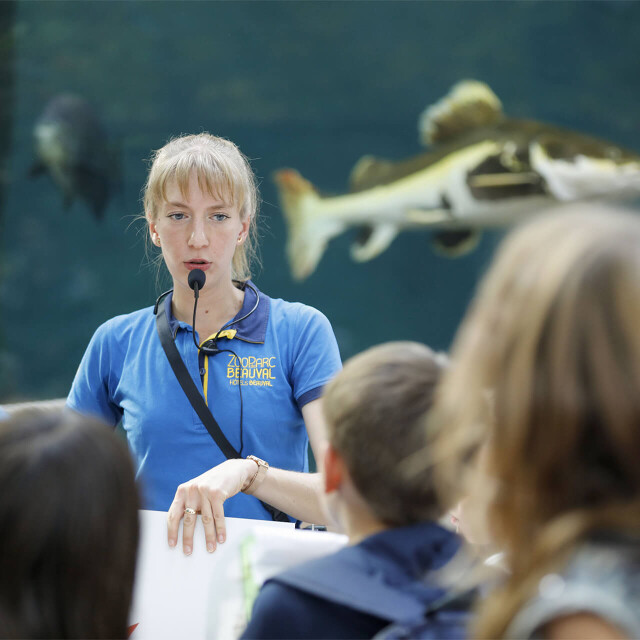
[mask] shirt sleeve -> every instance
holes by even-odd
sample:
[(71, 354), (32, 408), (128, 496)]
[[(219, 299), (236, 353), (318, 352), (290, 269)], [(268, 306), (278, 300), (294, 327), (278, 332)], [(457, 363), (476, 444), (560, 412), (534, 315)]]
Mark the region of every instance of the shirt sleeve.
[(96, 417), (111, 425), (115, 426), (120, 420), (122, 416), (122, 411), (112, 399), (113, 380), (117, 375), (112, 366), (112, 350), (110, 346), (110, 338), (109, 323), (104, 323), (94, 334), (85, 352), (75, 376), (66, 404), (70, 408), (80, 413)]
[[(516, 616), (509, 628), (506, 637), (540, 640), (544, 638), (543, 628), (547, 624), (559, 618), (578, 613), (589, 613), (621, 629), (631, 638), (638, 637), (639, 626), (638, 619), (623, 598), (616, 597), (615, 593), (608, 592), (597, 585), (564, 583), (559, 586), (557, 594), (546, 596), (538, 596), (528, 603)], [(553, 578), (561, 579), (554, 574)]]
[(324, 387), (342, 367), (338, 345), (331, 325), (326, 317), (320, 312), (310, 307), (304, 306), (298, 316), (293, 336), (295, 343), (292, 376), (294, 395), (299, 408), (321, 396)]

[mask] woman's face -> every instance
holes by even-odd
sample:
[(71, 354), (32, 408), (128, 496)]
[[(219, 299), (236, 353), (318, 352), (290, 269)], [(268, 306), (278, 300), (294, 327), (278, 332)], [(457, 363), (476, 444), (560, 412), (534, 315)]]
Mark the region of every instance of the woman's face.
[(168, 183), (166, 193), (167, 201), (160, 205), (155, 220), (149, 220), (149, 229), (153, 243), (161, 248), (164, 260), (173, 279), (175, 289), (180, 286), (188, 287), (188, 273), (194, 269), (202, 269), (206, 274), (209, 287), (217, 283), (230, 281), (232, 271), (232, 261), (236, 248), (245, 241), (249, 228), (249, 220), (242, 221), (238, 208), (201, 190), (195, 174), (190, 177), (188, 193), (183, 196), (176, 182)]

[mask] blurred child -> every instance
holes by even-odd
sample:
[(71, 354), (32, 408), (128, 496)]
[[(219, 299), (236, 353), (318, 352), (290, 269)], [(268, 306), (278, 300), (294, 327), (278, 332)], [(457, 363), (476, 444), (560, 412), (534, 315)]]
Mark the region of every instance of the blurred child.
[[(549, 214), (513, 232), (501, 247), (456, 340), (451, 369), (446, 376), (429, 426), (440, 434), (430, 448), (442, 463), (439, 486), (450, 501), (456, 493), (485, 499), (492, 541), (504, 551), (510, 574), (480, 608), (480, 616), (470, 635), (477, 638), (640, 638), (640, 220), (637, 215), (602, 206), (582, 205), (577, 211)], [(474, 452), (482, 451), (481, 473), (472, 474), (467, 488), (459, 487)], [(491, 396), (491, 420), (486, 415), (488, 390)]]
[(138, 539), (138, 500), (132, 463), (126, 447), (110, 429), (94, 420), (59, 411), (23, 410), (0, 423), (0, 637), (9, 638), (127, 638), (128, 619), (133, 587)]

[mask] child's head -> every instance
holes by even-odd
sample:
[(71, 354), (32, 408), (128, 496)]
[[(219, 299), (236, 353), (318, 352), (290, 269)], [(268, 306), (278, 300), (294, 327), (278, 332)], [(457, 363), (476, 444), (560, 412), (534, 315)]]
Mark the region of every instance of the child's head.
[(191, 178), (195, 174), (201, 191), (230, 204), (237, 206), (242, 220), (250, 220), (249, 233), (244, 242), (237, 247), (233, 259), (232, 269), (234, 279), (245, 280), (250, 277), (250, 264), (257, 247), (256, 220), (259, 195), (254, 174), (247, 159), (231, 141), (205, 133), (187, 135), (172, 139), (152, 155), (152, 162), (143, 196), (145, 215), (149, 222), (154, 222), (157, 218), (159, 206), (167, 200), (167, 188), (175, 183), (186, 198)]
[(138, 539), (138, 499), (133, 464), (125, 443), (106, 425), (68, 411), (26, 410), (0, 422), (0, 481), (3, 487), (0, 511), (0, 637), (52, 637), (125, 638), (133, 589)]
[[(597, 520), (610, 519), (612, 508), (628, 523), (640, 504), (640, 466), (637, 459), (640, 443), (640, 218), (607, 206), (583, 205), (576, 211), (546, 215), (513, 232), (505, 241), (484, 280), (457, 339), (453, 357), (454, 366), (444, 380), (434, 416), (442, 432), (438, 447), (449, 450), (454, 442), (461, 446), (442, 467), (453, 487), (474, 444), (486, 443), (486, 466), (490, 473), (484, 492), (490, 500), (489, 518), (497, 543), (516, 554), (527, 548), (549, 522), (573, 513), (585, 529), (598, 527)], [(487, 393), (490, 389), (493, 416), (487, 421)]]
[(423, 420), (432, 403), (434, 391), (446, 360), (445, 356), (435, 354), (426, 346), (411, 342), (392, 342), (371, 348), (349, 360), (343, 369), (326, 388), (323, 403), (330, 446), (341, 456), (356, 489), (374, 516), (381, 522), (389, 526), (403, 526), (439, 517), (429, 471), (408, 474), (404, 463), (407, 458), (425, 447)]

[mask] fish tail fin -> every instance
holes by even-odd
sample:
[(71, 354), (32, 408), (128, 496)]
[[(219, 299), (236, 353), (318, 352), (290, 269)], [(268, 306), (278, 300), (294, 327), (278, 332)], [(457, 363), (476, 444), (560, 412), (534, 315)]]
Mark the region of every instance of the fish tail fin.
[(330, 239), (342, 231), (343, 227), (322, 218), (318, 211), (323, 200), (312, 184), (293, 169), (282, 169), (274, 173), (274, 180), (278, 188), (280, 201), (287, 225), (287, 253), (293, 277), (297, 280), (302, 280), (309, 276), (315, 269), (323, 254)]

